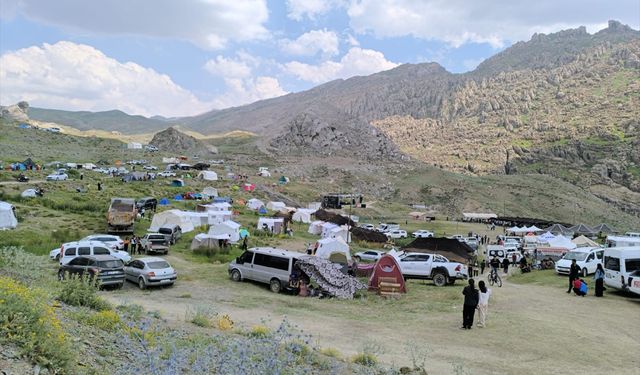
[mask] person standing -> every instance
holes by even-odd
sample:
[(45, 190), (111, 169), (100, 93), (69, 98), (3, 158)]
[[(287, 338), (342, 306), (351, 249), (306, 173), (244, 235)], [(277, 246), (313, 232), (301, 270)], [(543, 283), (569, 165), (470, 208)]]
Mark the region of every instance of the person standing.
[(473, 325), (473, 322), (475, 311), (478, 305), (479, 295), (478, 291), (475, 287), (474, 279), (470, 278), (468, 282), (469, 285), (463, 289), (464, 300), (463, 309), (463, 325), (462, 329), (471, 329)]
[(487, 288), (484, 281), (479, 281), (478, 285), (479, 287), (479, 296), (478, 305), (479, 321), (477, 326), (481, 328), (485, 326), (486, 322), (486, 318), (488, 311), (488, 304), (492, 291), (491, 289)]
[(505, 257), (503, 260), (502, 265), (504, 274), (508, 274), (509, 265), (510, 263), (508, 257)]
[(573, 286), (573, 282), (578, 278), (580, 270), (579, 266), (577, 264), (575, 259), (573, 259), (570, 267), (569, 276), (569, 288), (566, 293), (571, 293)]
[(123, 242), (124, 250), (126, 252), (128, 252), (130, 240), (128, 236)]
[(134, 236), (132, 236), (130, 244), (131, 248), (131, 254), (134, 255), (136, 254), (137, 248), (137, 238), (134, 234)]
[(137, 252), (140, 256), (141, 255), (144, 253), (142, 244), (140, 239), (138, 236), (136, 243), (137, 241)]
[(480, 273), (481, 275), (485, 272), (484, 271), (486, 265), (486, 261), (484, 258), (480, 263)]
[(596, 270), (593, 278), (595, 281), (595, 296), (598, 297), (603, 297), (604, 285), (603, 285), (605, 273), (603, 269), (602, 264), (599, 263)]
[(248, 235), (245, 235), (243, 238), (241, 248), (244, 252), (245, 251), (248, 249)]

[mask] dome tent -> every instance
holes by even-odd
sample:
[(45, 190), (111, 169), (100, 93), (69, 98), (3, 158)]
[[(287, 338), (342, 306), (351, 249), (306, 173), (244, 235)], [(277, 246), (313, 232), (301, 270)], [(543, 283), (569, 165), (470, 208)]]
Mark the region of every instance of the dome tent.
[(0, 202), (0, 230), (13, 229), (17, 227), (18, 222), (13, 211), (13, 207), (11, 204), (1, 201)]

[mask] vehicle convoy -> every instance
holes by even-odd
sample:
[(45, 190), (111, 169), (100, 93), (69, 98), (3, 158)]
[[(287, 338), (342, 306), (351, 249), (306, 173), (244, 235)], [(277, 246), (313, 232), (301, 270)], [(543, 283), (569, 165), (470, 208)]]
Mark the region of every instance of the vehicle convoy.
[(166, 236), (161, 233), (148, 233), (140, 239), (143, 248), (146, 254), (155, 253), (159, 253), (168, 254), (169, 247), (169, 243)]
[(398, 262), (402, 273), (405, 279), (425, 279), (432, 280), (436, 286), (453, 285), (457, 279), (463, 280), (468, 278), (468, 270), (466, 266), (460, 263), (455, 262), (451, 262), (445, 257), (438, 254), (397, 252), (396, 250), (392, 250), (387, 253), (395, 257)]
[(111, 233), (133, 233), (135, 220), (137, 213), (135, 200), (130, 198), (112, 198), (107, 214), (108, 232)]
[(561, 259), (557, 261), (555, 267), (556, 273), (565, 275), (569, 275), (572, 261), (576, 259), (576, 263), (580, 268), (582, 277), (586, 277), (587, 275), (595, 273), (598, 264), (602, 264), (604, 251), (604, 248), (596, 247), (584, 247), (580, 248), (577, 248), (566, 253)]

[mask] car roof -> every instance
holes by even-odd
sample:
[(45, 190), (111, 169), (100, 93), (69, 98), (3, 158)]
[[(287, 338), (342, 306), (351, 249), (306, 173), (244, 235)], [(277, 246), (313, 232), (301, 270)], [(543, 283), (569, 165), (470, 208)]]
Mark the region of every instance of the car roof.
[(273, 255), (289, 257), (297, 257), (306, 255), (306, 254), (298, 252), (292, 251), (276, 248), (263, 247), (259, 247), (257, 248), (250, 248), (249, 251), (256, 253)]
[(119, 236), (108, 234), (94, 234), (84, 237), (86, 238), (103, 237), (107, 237), (115, 239), (119, 239)]
[(81, 256), (76, 257), (79, 258), (85, 258), (92, 259), (97, 261), (114, 260), (120, 260), (120, 259), (114, 256), (110, 255), (83, 255)]
[(86, 240), (84, 241), (76, 241), (68, 242), (63, 244), (64, 247), (75, 246), (103, 246), (106, 244), (105, 243), (101, 241), (91, 240)]
[(144, 257), (142, 258), (135, 259), (133, 260), (141, 261), (145, 263), (150, 262), (160, 261), (164, 261), (168, 263), (164, 258), (156, 257)]

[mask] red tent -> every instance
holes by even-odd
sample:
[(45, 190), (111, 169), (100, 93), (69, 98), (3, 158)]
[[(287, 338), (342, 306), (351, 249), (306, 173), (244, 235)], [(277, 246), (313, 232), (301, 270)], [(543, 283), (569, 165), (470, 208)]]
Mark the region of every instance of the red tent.
[(375, 290), (380, 292), (380, 289), (384, 289), (381, 283), (389, 285), (398, 285), (391, 288), (397, 293), (406, 293), (405, 283), (399, 266), (394, 257), (390, 255), (383, 255), (377, 262), (375, 265), (374, 270), (369, 280), (369, 290)]

